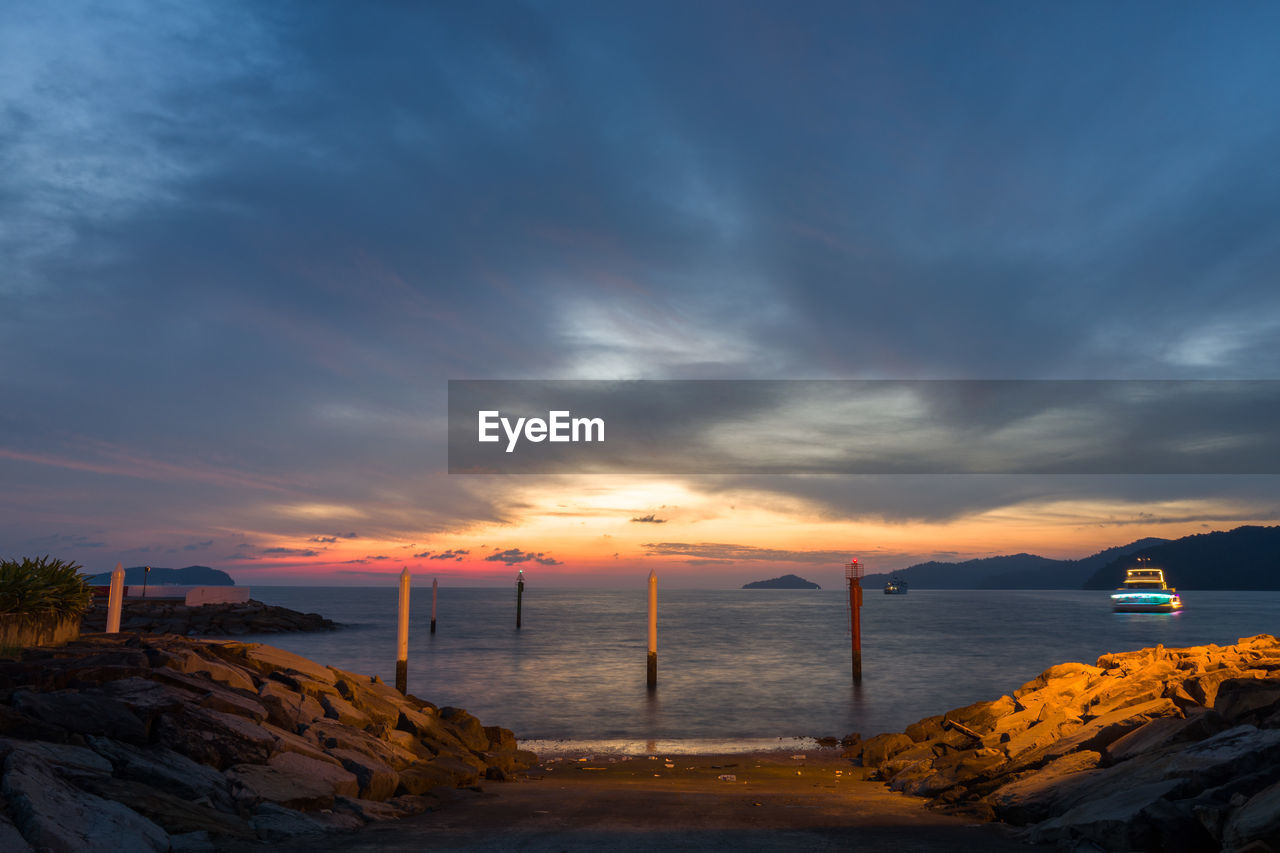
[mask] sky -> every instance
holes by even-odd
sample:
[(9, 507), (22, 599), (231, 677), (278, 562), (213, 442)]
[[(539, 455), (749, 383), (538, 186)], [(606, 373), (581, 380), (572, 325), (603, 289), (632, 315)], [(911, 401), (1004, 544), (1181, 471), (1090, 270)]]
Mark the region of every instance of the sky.
[(791, 571), (832, 586), (851, 555), (881, 572), (923, 561), (1026, 552), (1073, 558), (1147, 536), (1175, 536), (1280, 520), (1280, 483), (1274, 475), (850, 475), (814, 473), (449, 475), (447, 455), (447, 381), (466, 379), (1280, 379), (1280, 60), (1276, 4), (1045, 3), (485, 2), (427, 4), (292, 2), (67, 2), (0, 5), (0, 558), (50, 554), (88, 567), (213, 565), (245, 584), (389, 584), (407, 566), (418, 583), (509, 584), (518, 570), (545, 586), (640, 587), (651, 568), (672, 586), (729, 587)]

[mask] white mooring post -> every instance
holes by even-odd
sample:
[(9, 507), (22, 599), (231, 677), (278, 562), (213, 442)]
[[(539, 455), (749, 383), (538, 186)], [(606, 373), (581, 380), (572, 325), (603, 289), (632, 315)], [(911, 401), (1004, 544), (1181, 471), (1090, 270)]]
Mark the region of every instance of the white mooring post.
[(407, 693), (408, 622), (409, 616), (410, 584), (410, 574), (406, 566), (402, 571), (399, 582), (399, 605), (397, 641), (396, 689), (403, 694)]
[(125, 573), (121, 563), (117, 563), (116, 568), (112, 571), (109, 592), (106, 628), (106, 633), (116, 633), (120, 632), (122, 606), (124, 593), (124, 581)]
[(657, 583), (656, 574), (652, 569), (648, 577), (648, 644), (647, 667), (647, 685), (649, 689), (655, 689), (657, 682)]

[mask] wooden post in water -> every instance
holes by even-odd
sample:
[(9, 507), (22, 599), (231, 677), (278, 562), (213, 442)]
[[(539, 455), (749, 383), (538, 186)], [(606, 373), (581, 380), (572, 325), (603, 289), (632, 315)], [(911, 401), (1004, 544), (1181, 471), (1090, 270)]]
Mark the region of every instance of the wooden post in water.
[(862, 589), (860, 585), (860, 578), (863, 572), (863, 568), (855, 558), (845, 566), (845, 574), (848, 581), (852, 662), (852, 678), (855, 685), (860, 684), (862, 679), (862, 659), (860, 625), (860, 608), (862, 604)]
[(521, 628), (522, 618), (522, 599), (524, 588), (523, 570), (521, 569), (518, 573), (516, 586), (517, 590), (516, 626), (517, 630)]
[(436, 632), (436, 627), (438, 584), (438, 579), (433, 579), (432, 590), (432, 600), (430, 626), (430, 633), (433, 634)]
[(108, 603), (106, 633), (116, 633), (120, 632), (122, 606), (124, 594), (124, 578), (125, 574), (122, 563), (118, 563), (111, 575)]
[(657, 581), (655, 571), (651, 570), (648, 579), (648, 644), (647, 667), (647, 687), (652, 690), (656, 688), (657, 680)]
[(402, 571), (399, 581), (399, 605), (397, 639), (396, 688), (402, 695), (407, 693), (408, 622), (409, 616), (410, 586), (410, 574), (406, 566)]

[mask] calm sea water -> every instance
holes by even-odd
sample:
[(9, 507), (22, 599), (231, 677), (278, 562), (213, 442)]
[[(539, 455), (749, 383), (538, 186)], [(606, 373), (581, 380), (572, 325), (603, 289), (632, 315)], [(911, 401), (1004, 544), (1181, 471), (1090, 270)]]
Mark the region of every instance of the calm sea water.
[[(562, 741), (618, 748), (653, 749), (655, 740), (675, 752), (679, 743), (757, 745), (786, 738), (900, 730), (919, 718), (1010, 692), (1056, 662), (1095, 660), (1100, 654), (1162, 644), (1169, 647), (1234, 642), (1240, 637), (1280, 631), (1280, 592), (1187, 592), (1185, 610), (1176, 614), (1114, 614), (1106, 592), (914, 590), (904, 597), (868, 590), (863, 607), (863, 681), (858, 688), (851, 683), (847, 596), (843, 591), (662, 590), (659, 605), (659, 687), (654, 694), (645, 690), (646, 591), (577, 591), (529, 587), (525, 590), (522, 629), (514, 630), (515, 589), (440, 588), (438, 633), (429, 634), (430, 587), (412, 590), (409, 691), (439, 705), (463, 706), (486, 723), (510, 727), (521, 740)], [(253, 587), (256, 600), (322, 614), (350, 626), (333, 633), (250, 636), (341, 668), (394, 680), (396, 592), (394, 588)]]

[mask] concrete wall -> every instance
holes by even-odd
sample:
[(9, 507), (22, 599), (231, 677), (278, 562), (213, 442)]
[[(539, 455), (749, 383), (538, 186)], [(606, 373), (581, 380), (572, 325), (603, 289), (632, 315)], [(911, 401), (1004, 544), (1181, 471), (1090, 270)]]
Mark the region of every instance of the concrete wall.
[(20, 615), (2, 615), (0, 619), (0, 649), (12, 649), (25, 648), (43, 645), (63, 645), (80, 637), (81, 616), (64, 617)]
[(185, 603), (189, 606), (199, 606), (207, 604), (230, 603), (246, 603), (249, 599), (249, 588), (234, 586), (200, 586), (190, 588), (185, 597)]

